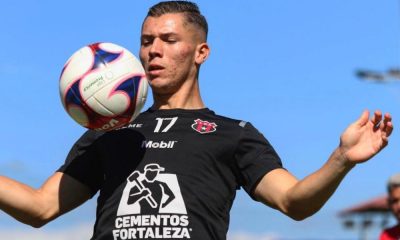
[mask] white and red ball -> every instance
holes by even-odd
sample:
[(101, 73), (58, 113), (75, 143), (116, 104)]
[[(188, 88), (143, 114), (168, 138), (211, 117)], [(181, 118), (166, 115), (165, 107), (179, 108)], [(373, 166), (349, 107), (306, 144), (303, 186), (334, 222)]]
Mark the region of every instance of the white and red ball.
[(68, 114), (77, 122), (86, 128), (98, 130), (109, 130), (121, 127), (132, 121), (140, 112), (146, 100), (148, 85), (144, 70), (139, 60), (130, 52), (126, 49), (113, 43), (95, 43), (86, 46), (75, 52), (67, 61), (61, 73), (59, 86), (61, 99), (63, 105)]

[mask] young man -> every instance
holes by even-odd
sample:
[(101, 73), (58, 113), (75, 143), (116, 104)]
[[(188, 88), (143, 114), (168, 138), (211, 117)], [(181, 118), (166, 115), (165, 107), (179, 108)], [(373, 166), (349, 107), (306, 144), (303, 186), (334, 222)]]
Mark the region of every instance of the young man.
[(89, 131), (74, 145), (64, 165), (37, 190), (4, 177), (0, 179), (0, 208), (24, 223), (38, 227), (78, 206), (99, 192), (96, 220), (92, 239), (99, 240), (122, 239), (225, 239), (229, 221), (229, 213), (237, 189), (243, 187), (251, 197), (268, 205), (297, 220), (301, 220), (317, 212), (334, 192), (343, 178), (356, 164), (367, 161), (385, 147), (393, 128), (390, 115), (383, 115), (377, 110), (371, 120), (367, 111), (342, 134), (339, 145), (322, 168), (300, 181), (282, 167), (281, 160), (266, 139), (250, 123), (217, 115), (203, 104), (198, 83), (200, 65), (208, 58), (210, 50), (206, 42), (208, 29), (206, 21), (194, 3), (183, 1), (161, 2), (151, 8), (142, 26), (140, 56), (153, 92), (154, 105), (135, 119), (135, 123), (121, 129), (105, 133)]
[(388, 204), (391, 211), (398, 223), (394, 226), (386, 229), (382, 232), (379, 239), (382, 240), (395, 240), (400, 239), (400, 184), (400, 174), (396, 174), (390, 177), (387, 185), (388, 197)]

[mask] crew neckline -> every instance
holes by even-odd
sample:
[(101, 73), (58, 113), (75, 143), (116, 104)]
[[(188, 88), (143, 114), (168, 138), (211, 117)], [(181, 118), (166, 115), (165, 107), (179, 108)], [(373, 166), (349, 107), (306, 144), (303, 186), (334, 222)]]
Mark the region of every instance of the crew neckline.
[(212, 111), (209, 108), (205, 107), (206, 108), (192, 109), (175, 108), (173, 109), (154, 109), (150, 107), (144, 112), (153, 113), (168, 114), (185, 113), (204, 113)]

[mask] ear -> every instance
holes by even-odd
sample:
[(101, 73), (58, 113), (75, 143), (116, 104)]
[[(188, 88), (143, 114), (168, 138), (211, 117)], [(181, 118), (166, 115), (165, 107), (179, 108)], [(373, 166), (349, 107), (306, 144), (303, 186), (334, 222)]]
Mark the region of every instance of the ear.
[(202, 43), (198, 45), (196, 49), (196, 55), (195, 60), (196, 64), (200, 65), (205, 62), (209, 55), (210, 51), (210, 49), (207, 43)]

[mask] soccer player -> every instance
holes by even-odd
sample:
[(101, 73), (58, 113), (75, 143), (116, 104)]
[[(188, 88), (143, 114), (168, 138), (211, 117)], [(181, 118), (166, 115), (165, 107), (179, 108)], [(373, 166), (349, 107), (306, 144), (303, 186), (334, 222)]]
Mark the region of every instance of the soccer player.
[(381, 234), (379, 239), (382, 240), (393, 240), (400, 239), (400, 184), (400, 174), (395, 174), (389, 178), (387, 185), (388, 199), (388, 204), (391, 211), (393, 215), (396, 219), (397, 220), (397, 224), (396, 225), (389, 228), (383, 230)]
[(0, 178), (0, 208), (22, 222), (38, 227), (73, 209), (99, 192), (93, 240), (130, 239), (192, 239), (196, 240), (225, 239), (228, 228), (230, 210), (237, 190), (242, 187), (252, 198), (278, 210), (297, 221), (307, 218), (319, 210), (334, 192), (345, 175), (357, 164), (367, 161), (386, 146), (393, 127), (390, 115), (376, 111), (370, 119), (368, 111), (363, 112), (359, 119), (348, 127), (341, 136), (340, 143), (323, 166), (312, 174), (301, 180), (296, 179), (289, 171), (283, 168), (281, 160), (269, 142), (249, 122), (227, 118), (216, 114), (205, 105), (201, 98), (198, 81), (200, 66), (207, 60), (210, 50), (207, 40), (208, 25), (195, 3), (184, 1), (170, 1), (157, 4), (151, 7), (142, 25), (140, 56), (155, 99), (152, 107), (138, 116), (132, 124), (120, 129), (108, 132), (87, 131), (76, 143), (71, 150), (64, 165), (37, 190), (5, 177)]

